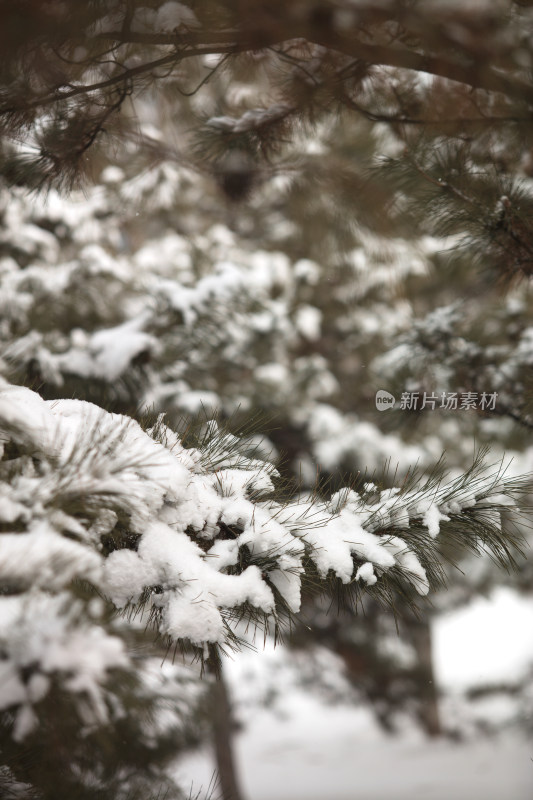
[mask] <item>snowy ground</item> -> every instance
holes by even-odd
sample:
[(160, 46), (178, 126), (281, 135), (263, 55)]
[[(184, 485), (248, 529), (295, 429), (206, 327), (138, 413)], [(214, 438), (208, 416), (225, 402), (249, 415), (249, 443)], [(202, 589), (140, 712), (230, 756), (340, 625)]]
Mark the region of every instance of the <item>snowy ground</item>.
[[(274, 720), (271, 715), (262, 712), (237, 742), (237, 753), (245, 796), (251, 800), (452, 800), (530, 800), (533, 795), (533, 746), (514, 738), (455, 745), (447, 741), (429, 744), (417, 737), (384, 740), (376, 736), (355, 711), (324, 712), (310, 703), (289, 721)], [(186, 786), (193, 780), (195, 789), (208, 786), (214, 766), (207, 754), (198, 754), (185, 761), (178, 773)]]
[[(410, 729), (400, 738), (385, 737), (377, 727), (368, 711), (351, 706), (328, 706), (293, 685), (275, 706), (275, 713), (263, 709), (245, 710), (246, 726), (236, 740), (236, 752), (245, 795), (248, 800), (435, 800), (528, 800), (533, 797), (533, 743), (510, 733), (490, 738), (474, 737), (460, 744), (447, 741), (428, 742), (416, 730)], [(435, 627), (435, 653), (439, 683), (452, 697), (467, 686), (510, 678), (526, 670), (533, 660), (533, 601), (520, 600), (507, 590), (501, 589), (490, 600), (477, 600), (467, 609), (441, 619)], [(178, 773), (183, 785), (193, 784), (196, 791), (209, 785), (214, 768), (210, 754), (206, 750), (190, 756), (179, 764)], [(248, 655), (233, 663), (228, 671), (232, 686), (246, 698), (245, 677), (250, 674), (253, 657)], [(496, 703), (490, 713), (505, 718), (506, 704)], [(254, 659), (269, 661), (280, 657), (271, 653), (258, 653)]]

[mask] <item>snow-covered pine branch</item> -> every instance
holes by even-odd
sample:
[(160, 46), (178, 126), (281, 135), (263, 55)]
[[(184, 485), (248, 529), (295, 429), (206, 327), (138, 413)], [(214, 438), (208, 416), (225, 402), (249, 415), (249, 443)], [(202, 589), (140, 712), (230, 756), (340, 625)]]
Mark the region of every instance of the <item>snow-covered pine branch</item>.
[[(161, 419), (149, 432), (129, 417), (109, 413), (90, 403), (75, 400), (43, 401), (34, 391), (3, 383), (0, 392), (0, 438), (2, 443), (0, 565), (3, 594), (2, 667), (13, 690), (1, 693), (1, 708), (21, 703), (14, 734), (20, 737), (31, 724), (31, 702), (47, 692), (47, 675), (60, 667), (63, 642), (89, 637), (101, 656), (89, 676), (83, 659), (69, 658), (69, 678), (65, 688), (86, 693), (97, 715), (103, 713), (98, 686), (109, 670), (127, 665), (127, 658), (119, 640), (83, 622), (73, 634), (77, 609), (66, 605), (74, 578), (85, 580), (122, 610), (148, 610), (162, 636), (185, 641), (202, 651), (206, 644), (237, 644), (239, 620), (278, 624), (284, 614), (298, 612), (305, 577), (383, 593), (392, 587), (424, 595), (439, 576), (439, 533), (476, 550), (485, 545), (500, 562), (510, 561), (512, 536), (500, 526), (500, 512), (512, 510), (524, 486), (478, 464), (466, 475), (443, 485), (434, 480), (382, 492), (369, 483), (361, 495), (347, 488), (326, 501), (299, 498), (282, 503), (275, 498), (276, 471), (270, 463), (242, 455), (238, 438), (216, 431), (214, 422), (202, 449), (185, 447)], [(9, 620), (21, 631), (35, 623), (35, 609), (45, 604), (56, 611), (47, 615), (46, 635), (19, 637), (14, 651)], [(23, 686), (17, 673), (29, 660), (25, 648), (31, 648), (31, 663), (42, 662), (38, 687)]]

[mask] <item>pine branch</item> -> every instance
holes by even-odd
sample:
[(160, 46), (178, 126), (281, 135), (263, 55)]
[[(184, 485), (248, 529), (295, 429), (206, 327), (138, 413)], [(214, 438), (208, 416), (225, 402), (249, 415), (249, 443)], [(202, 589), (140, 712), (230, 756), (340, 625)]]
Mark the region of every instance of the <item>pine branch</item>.
[[(76, 568), (130, 615), (146, 606), (163, 634), (175, 640), (189, 640), (201, 655), (204, 641), (237, 647), (241, 623), (264, 628), (272, 620), (276, 628), (299, 610), (301, 587), (309, 570), (322, 581), (329, 579), (375, 591), (386, 598), (396, 592), (425, 594), (443, 579), (438, 532), (443, 519), (443, 538), (479, 553), (485, 547), (502, 566), (513, 565), (513, 549), (520, 541), (508, 528), (504, 533), (494, 518), (525, 494), (526, 481), (507, 481), (499, 468), (492, 471), (478, 458), (466, 474), (448, 484), (438, 478), (439, 469), (422, 483), (412, 474), (401, 489), (361, 495), (348, 488), (337, 493), (327, 502), (297, 498), (281, 503), (275, 497), (273, 466), (241, 453), (238, 439), (225, 433), (210, 436), (207, 461), (198, 449), (185, 450), (175, 435), (158, 422), (159, 445), (128, 417), (115, 418), (91, 404), (63, 401), (47, 406), (28, 390), (4, 389), (0, 407), (3, 434), (40, 462), (43, 478), (36, 476), (30, 485), (41, 486), (41, 510), (33, 511), (33, 498), (12, 494), (31, 532), (35, 512), (57, 531), (51, 541), (59, 548), (61, 535), (76, 539), (76, 559), (62, 580), (67, 584)], [(0, 540), (18, 550), (32, 540), (28, 533), (11, 540), (2, 534)], [(75, 445), (61, 435), (63, 420), (70, 420), (65, 431), (72, 438), (72, 425), (77, 425), (81, 438)], [(36, 564), (45, 563), (49, 553), (35, 549)], [(28, 429), (24, 404), (29, 405), (34, 421)], [(24, 400), (20, 411), (9, 399), (20, 396)], [(26, 580), (31, 579), (31, 562), (26, 560)]]
[[(451, 58), (436, 35), (442, 20), (393, 4), (388, 8), (358, 8), (353, 25), (345, 29), (334, 24), (331, 9), (324, 5), (322, 23), (318, 24), (318, 10), (292, 15), (283, 12), (278, 19), (258, 4), (259, 22), (244, 16), (232, 27), (207, 21), (197, 28), (170, 32), (140, 32), (131, 30), (136, 6), (128, 2), (124, 6), (121, 26), (114, 30), (90, 34), (82, 28), (69, 30), (72, 39), (85, 38), (90, 54), (86, 61), (77, 64), (75, 80), (69, 80), (67, 49), (73, 46), (67, 27), (60, 47), (50, 39), (50, 46), (62, 63), (60, 79), (47, 81), (49, 90), (37, 97), (35, 90), (23, 99), (16, 86), (4, 88), (4, 101), (0, 109), (6, 120), (8, 130), (19, 124), (32, 126), (35, 121), (30, 112), (50, 106), (65, 107), (75, 98), (101, 93), (119, 85), (129, 92), (149, 76), (156, 81), (159, 68), (167, 66), (172, 70), (183, 60), (204, 55), (231, 55), (268, 49), (273, 50), (305, 41), (311, 49), (317, 45), (333, 55), (344, 54), (353, 63), (390, 67), (431, 74), (463, 85), (498, 94), (531, 106), (533, 102), (533, 89), (529, 83), (517, 76), (511, 48), (502, 47), (497, 72), (490, 64), (494, 51), (480, 53), (476, 17), (461, 19), (465, 34), (460, 42), (446, 26), (444, 31), (449, 49), (459, 53)], [(126, 68), (117, 57), (126, 47), (173, 48), (171, 53)], [(108, 70), (105, 60), (110, 55), (119, 73), (91, 83), (80, 82), (84, 71), (99, 67)], [(95, 55), (93, 44), (102, 41), (110, 43), (105, 54)], [(513, 113), (503, 116), (523, 122), (530, 122), (528, 114)], [(385, 37), (379, 31), (389, 29), (392, 22), (397, 33)], [(374, 41), (367, 31), (365, 19), (375, 28)], [(403, 122), (420, 124), (418, 120), (403, 114)], [(53, 36), (51, 29), (39, 43), (40, 48), (46, 45), (46, 35)], [(98, 22), (96, 6), (88, 16)], [(505, 21), (495, 17), (501, 27), (505, 30)], [(16, 60), (19, 54), (16, 50), (11, 56)], [(381, 119), (388, 119), (387, 115), (377, 115)], [(265, 14), (265, 24), (260, 23)]]
[(434, 56), (400, 47), (368, 44), (353, 36), (331, 28), (321, 31), (307, 28), (305, 21), (292, 26), (288, 19), (284, 19), (283, 24), (271, 32), (262, 28), (258, 29), (191, 32), (184, 34), (137, 33), (113, 31), (99, 34), (98, 38), (124, 43), (138, 43), (152, 45), (171, 45), (194, 49), (202, 47), (204, 52), (215, 54), (230, 52), (243, 52), (282, 45), (283, 43), (304, 38), (327, 49), (342, 53), (367, 64), (387, 66), (428, 73), (479, 89), (500, 93), (517, 100), (533, 103), (533, 89), (529, 83), (497, 73), (485, 64), (481, 65), (473, 58), (454, 61), (442, 55)]

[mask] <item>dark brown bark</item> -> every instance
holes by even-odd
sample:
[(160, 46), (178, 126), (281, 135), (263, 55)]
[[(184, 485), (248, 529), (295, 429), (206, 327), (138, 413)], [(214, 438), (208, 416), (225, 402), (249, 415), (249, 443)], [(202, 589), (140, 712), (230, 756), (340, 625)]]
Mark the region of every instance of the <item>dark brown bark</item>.
[(240, 787), (233, 746), (233, 736), (234, 728), (232, 720), (230, 697), (222, 673), (222, 667), (215, 653), (212, 652), (207, 666), (212, 677), (212, 683), (210, 693), (212, 738), (217, 768), (219, 789), (223, 800), (244, 800), (244, 796)]
[(417, 654), (418, 666), (418, 676), (419, 698), (420, 703), (419, 714), (420, 721), (427, 734), (431, 737), (442, 735), (442, 728), (439, 709), (439, 700), (434, 671), (432, 648), (431, 626), (428, 618), (425, 617), (410, 623), (412, 642)]

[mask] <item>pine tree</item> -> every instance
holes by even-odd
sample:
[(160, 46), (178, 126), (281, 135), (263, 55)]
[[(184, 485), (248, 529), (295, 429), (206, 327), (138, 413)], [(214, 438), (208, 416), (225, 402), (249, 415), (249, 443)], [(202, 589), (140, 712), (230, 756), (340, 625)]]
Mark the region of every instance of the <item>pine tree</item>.
[[(531, 12), (525, 3), (477, 4), (470, 9), (436, 3), (226, 3), (46, 2), (4, 2), (0, 172), (4, 181), (2, 282), (5, 292), (0, 373), (11, 382), (29, 384), (47, 400), (46, 405), (27, 390), (2, 387), (2, 468), (5, 625), (1, 633), (6, 692), (2, 695), (6, 794), (47, 798), (145, 796), (166, 789), (165, 763), (194, 733), (183, 732), (184, 706), (170, 728), (157, 729), (162, 689), (150, 693), (144, 659), (134, 657), (139, 615), (155, 625), (163, 646), (183, 645), (216, 672), (221, 650), (238, 645), (243, 621), (275, 628), (298, 610), (300, 592), (323, 591), (351, 610), (363, 596), (395, 604), (399, 595), (409, 602), (444, 578), (440, 556), (488, 548), (502, 565), (513, 561), (510, 497), (520, 502), (527, 486), (478, 461), (461, 478), (444, 473), (403, 481), (408, 465), (418, 460), (429, 470), (449, 436), (451, 467), (464, 469), (469, 455), (458, 445), (495, 419), (483, 410), (449, 423), (436, 442), (429, 409), (395, 410), (387, 419), (411, 424), (398, 436), (379, 429), (377, 412), (356, 414), (386, 376), (390, 391), (500, 392), (496, 415), (528, 429), (531, 423), (523, 371), (530, 363), (528, 315), (531, 95), (527, 33)], [(218, 407), (228, 428), (259, 411), (282, 415), (270, 439), (288, 454), (282, 477), (304, 465), (304, 491), (313, 488), (316, 466), (337, 483), (297, 498), (270, 463), (253, 450), (252, 428), (242, 440), (212, 424), (185, 432), (178, 419), (203, 405)], [(378, 469), (388, 457), (402, 479), (373, 486), (359, 477), (346, 488), (340, 471)], [(89, 190), (84, 207), (64, 203), (55, 192), (84, 182), (102, 173), (105, 186)], [(436, 286), (439, 307), (456, 299), (460, 276), (464, 296), (490, 299), (492, 316), (479, 303), (426, 315)], [(68, 641), (97, 643), (98, 662), (73, 657)], [(41, 726), (61, 744), (54, 764), (43, 754)], [(516, 428), (497, 430), (502, 446), (522, 449)], [(444, 257), (439, 246), (444, 235), (454, 235), (457, 249)], [(48, 190), (48, 201), (25, 199), (25, 188)], [(109, 616), (110, 601), (129, 616), (131, 625)], [(45, 635), (34, 627), (36, 609), (46, 609)], [(59, 400), (73, 396), (108, 409)], [(376, 331), (371, 322), (386, 313), (388, 323)], [(137, 748), (117, 747), (122, 732)], [(142, 427), (110, 412), (136, 416)], [(230, 205), (220, 226), (220, 200)], [(442, 369), (432, 374), (436, 353)]]

